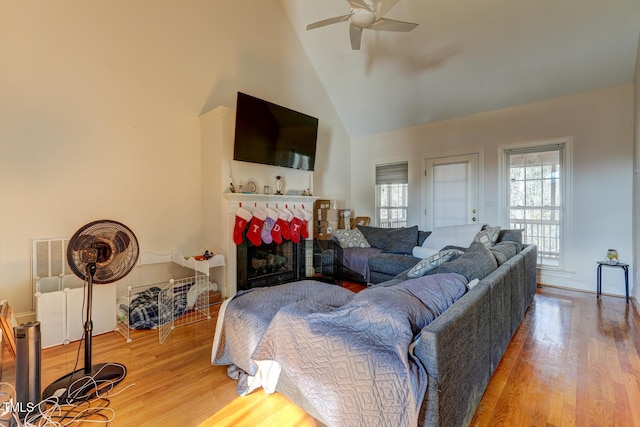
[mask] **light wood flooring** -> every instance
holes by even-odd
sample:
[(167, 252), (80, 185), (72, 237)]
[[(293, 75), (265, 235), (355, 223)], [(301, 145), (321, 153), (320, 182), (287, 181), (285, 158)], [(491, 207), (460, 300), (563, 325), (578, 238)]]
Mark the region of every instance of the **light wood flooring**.
[[(534, 302), (509, 346), (483, 397), (471, 425), (478, 426), (501, 425), (534, 426), (640, 426), (640, 318), (633, 308), (625, 304), (624, 299), (604, 296), (598, 303), (595, 295), (545, 287), (539, 289)], [(115, 411), (115, 418), (109, 426), (316, 426), (316, 422), (278, 393), (268, 396), (260, 390), (242, 398), (235, 395), (236, 382), (226, 377), (226, 367), (210, 366), (210, 355), (216, 316), (215, 309), (211, 320), (176, 328), (164, 344), (158, 344), (157, 333), (151, 331), (136, 335), (129, 345), (119, 333), (109, 333), (94, 338), (93, 363), (116, 362), (124, 364), (128, 369), (127, 378), (115, 388), (109, 404)], [(43, 388), (59, 377), (73, 370), (78, 347), (77, 343), (42, 350), (42, 380)], [(3, 355), (3, 380), (14, 384), (14, 362), (5, 348)]]

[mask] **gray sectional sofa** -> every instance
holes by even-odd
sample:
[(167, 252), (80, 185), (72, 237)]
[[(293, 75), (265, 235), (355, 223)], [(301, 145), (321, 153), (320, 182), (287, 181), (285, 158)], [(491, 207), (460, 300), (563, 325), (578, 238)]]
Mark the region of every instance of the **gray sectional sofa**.
[[(308, 290), (319, 285), (312, 281), (288, 287), (265, 297), (268, 287), (245, 294), (241, 298), (255, 298), (256, 304), (241, 301), (233, 309), (240, 311), (226, 319), (236, 296), (225, 308), (225, 325), (231, 321), (238, 329), (224, 329), (224, 335), (216, 328), (212, 356), (216, 364), (234, 364), (247, 373), (261, 377), (251, 370), (251, 358), (262, 361), (276, 360), (282, 368), (273, 387), (308, 413), (328, 425), (363, 425), (361, 414), (380, 418), (386, 407), (391, 412), (406, 403), (413, 413), (403, 415), (405, 422), (392, 425), (415, 425), (416, 414), (419, 426), (469, 426), (485, 390), (507, 347), (535, 296), (537, 285), (537, 249), (534, 245), (521, 246), (521, 230), (495, 230), (489, 243), (478, 238), (458, 257), (444, 260), (444, 250), (421, 260), (419, 264), (389, 281), (373, 286), (354, 297), (343, 289), (329, 285), (325, 291)], [(383, 337), (362, 332), (373, 326), (376, 331), (387, 331), (385, 322), (408, 323), (429, 311), (426, 301), (416, 306), (414, 299), (400, 298), (401, 293), (411, 293), (412, 286), (428, 286), (426, 279), (408, 280), (417, 270), (419, 275), (447, 273), (433, 278), (433, 282), (451, 289), (451, 276), (465, 276), (468, 291), (460, 293), (445, 310), (409, 333), (417, 365), (422, 365), (420, 384), (427, 384), (420, 392), (421, 401), (402, 398), (412, 393), (387, 394), (389, 363), (375, 363), (371, 365), (356, 357), (368, 354), (362, 350), (372, 348), (376, 351), (385, 348), (356, 345), (354, 353), (350, 353), (352, 342), (343, 334), (353, 331), (363, 336)], [(332, 418), (338, 405), (332, 405), (332, 397), (338, 396), (348, 405), (339, 405), (349, 417)], [(407, 304), (405, 315), (393, 317), (392, 312), (381, 308), (392, 306), (402, 313), (395, 303)], [(380, 389), (381, 393), (372, 393), (372, 388), (358, 387), (356, 379)], [(362, 328), (344, 328), (344, 323), (361, 322)], [(235, 338), (219, 349), (222, 335)], [(380, 362), (388, 352), (380, 351), (372, 358)], [(369, 412), (352, 412), (361, 402)], [(298, 292), (309, 292), (309, 299), (300, 299)], [(373, 377), (349, 374), (371, 372)], [(348, 395), (364, 393), (352, 399), (341, 398)], [(350, 371), (356, 358), (359, 369)], [(255, 342), (266, 343), (257, 351)], [(331, 380), (324, 384), (317, 375)], [(388, 293), (376, 286), (391, 288)], [(384, 366), (379, 378), (376, 369)], [(338, 376), (349, 381), (334, 381)], [(379, 300), (381, 295), (392, 299)], [(325, 329), (317, 330), (321, 322)], [(404, 359), (391, 357), (388, 361)], [(277, 348), (285, 351), (273, 353)], [(414, 341), (416, 330), (419, 338)], [(241, 311), (249, 306), (249, 312)], [(374, 401), (371, 407), (365, 404)]]
[(419, 340), (414, 351), (426, 369), (429, 377), (427, 392), (421, 409), (420, 426), (464, 426), (469, 425), (485, 390), (512, 337), (520, 324), (527, 309), (533, 301), (537, 286), (537, 247), (530, 245), (506, 261), (482, 280), (452, 306), (421, 331)]
[[(331, 246), (325, 251), (324, 258), (329, 263), (337, 263), (341, 264), (330, 273), (340, 275), (335, 279), (373, 284), (377, 284), (389, 281), (416, 265), (421, 259), (413, 255), (413, 249), (422, 245), (432, 232), (418, 230), (417, 226), (393, 229), (368, 226), (358, 226), (357, 230), (367, 241), (368, 247), (359, 246), (358, 241), (341, 241), (341, 234), (336, 234), (335, 238), (330, 242)], [(521, 242), (521, 230), (500, 230), (496, 243), (507, 241)], [(468, 244), (455, 247), (466, 248)], [(349, 231), (341, 230), (348, 235)]]
[(347, 230), (338, 230), (332, 240), (328, 242), (329, 246), (323, 253), (323, 270), (328, 271), (327, 266), (336, 263), (340, 265), (333, 266), (333, 274), (340, 275), (335, 279), (364, 283), (381, 283), (392, 279), (399, 274), (413, 267), (420, 259), (412, 256), (412, 249), (422, 244), (431, 232), (419, 231), (417, 226), (397, 229), (382, 228), (369, 226), (357, 226), (356, 231), (367, 240), (365, 248), (357, 240), (346, 242), (341, 238), (345, 235), (349, 236), (353, 231)]
[[(490, 250), (496, 259), (497, 268), (485, 265), (481, 267), (487, 274), (476, 271), (470, 275), (482, 274), (483, 279), (459, 300), (422, 330), (414, 352), (425, 368), (429, 378), (427, 391), (421, 408), (420, 426), (469, 426), (485, 390), (510, 341), (520, 324), (526, 311), (533, 301), (537, 287), (537, 248), (533, 245), (526, 245), (521, 249), (521, 230), (501, 230), (496, 243)], [(387, 286), (406, 279), (407, 270), (421, 260), (408, 254), (394, 253), (382, 250), (368, 257), (368, 261), (371, 272), (370, 283), (381, 282), (374, 286)], [(430, 273), (457, 271), (443, 268), (447, 263)], [(420, 232), (419, 246), (430, 232)], [(517, 249), (515, 256), (510, 251), (514, 242)], [(467, 266), (457, 266), (459, 272), (463, 273)], [(507, 252), (501, 253), (499, 248), (506, 248)], [(359, 251), (356, 247), (346, 251)]]

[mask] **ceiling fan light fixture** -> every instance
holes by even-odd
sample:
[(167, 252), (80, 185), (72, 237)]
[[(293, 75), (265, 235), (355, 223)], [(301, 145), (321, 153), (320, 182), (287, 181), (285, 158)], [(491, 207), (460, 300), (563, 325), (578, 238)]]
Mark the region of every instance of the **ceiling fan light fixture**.
[(351, 17), (351, 23), (355, 26), (362, 28), (365, 28), (369, 26), (374, 23), (376, 19), (376, 15), (372, 11), (361, 9), (356, 9)]
[(419, 24), (393, 20), (383, 17), (391, 8), (397, 4), (399, 0), (347, 0), (351, 8), (351, 13), (349, 14), (326, 19), (307, 25), (307, 30), (310, 30), (326, 26), (335, 24), (349, 20), (351, 48), (354, 50), (359, 50), (361, 45), (362, 33), (363, 29), (369, 29), (379, 31), (410, 32)]

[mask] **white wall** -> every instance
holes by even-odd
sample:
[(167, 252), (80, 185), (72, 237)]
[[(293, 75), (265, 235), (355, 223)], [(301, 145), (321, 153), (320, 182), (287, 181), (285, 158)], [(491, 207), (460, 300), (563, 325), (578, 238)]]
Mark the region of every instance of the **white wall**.
[(164, 253), (177, 249), (188, 252), (202, 247), (200, 128), (199, 115), (219, 105), (235, 108), (236, 91), (242, 91), (320, 118), (320, 133), (314, 189), (318, 194), (348, 182), (349, 153), (342, 152), (350, 140), (305, 54), (278, 0), (252, 1), (195, 0), (184, 2), (150, 0), (94, 2), (78, 0), (58, 0), (54, 2), (0, 0), (0, 275), (0, 299), (8, 299), (18, 313), (31, 312), (30, 238), (66, 237), (91, 220), (107, 218), (123, 222), (137, 234), (142, 250)]
[[(596, 261), (603, 259), (608, 247), (617, 248), (623, 261), (632, 263), (632, 233), (633, 103), (633, 84), (555, 99), (357, 139), (352, 143), (352, 195), (351, 204), (357, 215), (374, 215), (374, 164), (390, 160), (409, 160), (410, 209), (409, 223), (423, 226), (423, 201), (422, 188), (424, 159), (431, 156), (480, 152), (483, 158), (482, 171), (480, 220), (492, 224), (500, 223), (498, 165), (500, 146), (569, 137), (573, 137), (573, 218), (568, 221), (573, 236), (567, 245), (572, 257), (568, 260), (567, 271), (553, 274), (544, 273), (540, 281), (545, 284), (595, 291)], [(624, 283), (621, 269), (603, 272), (604, 292), (624, 294)]]

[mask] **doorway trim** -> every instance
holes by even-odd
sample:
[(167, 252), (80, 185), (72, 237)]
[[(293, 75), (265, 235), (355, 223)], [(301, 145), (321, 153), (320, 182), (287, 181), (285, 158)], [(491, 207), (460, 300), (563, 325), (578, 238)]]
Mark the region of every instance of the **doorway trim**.
[(422, 193), (423, 197), (422, 216), (422, 230), (433, 230), (433, 182), (432, 169), (434, 165), (442, 165), (466, 162), (475, 162), (477, 172), (468, 177), (468, 182), (476, 188), (473, 191), (477, 194), (476, 211), (476, 223), (482, 223), (484, 217), (484, 213), (482, 208), (483, 192), (483, 178), (484, 174), (483, 163), (483, 154), (481, 151), (477, 152), (469, 151), (470, 152), (453, 153), (425, 156), (423, 172), (423, 188)]

